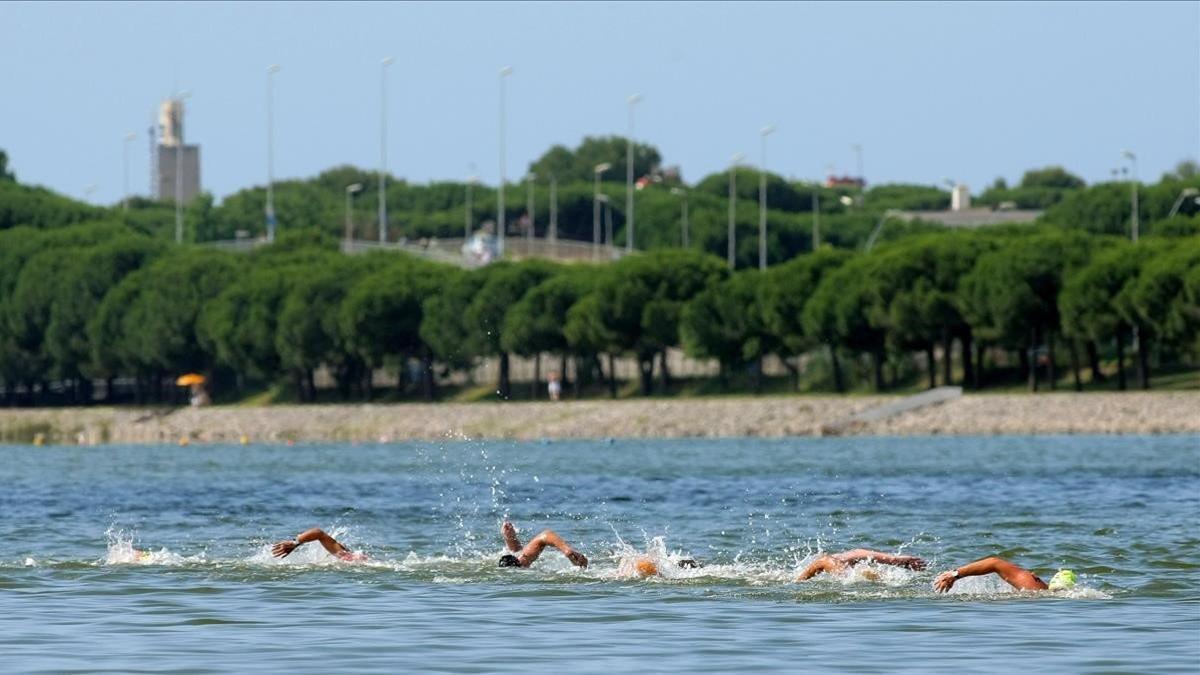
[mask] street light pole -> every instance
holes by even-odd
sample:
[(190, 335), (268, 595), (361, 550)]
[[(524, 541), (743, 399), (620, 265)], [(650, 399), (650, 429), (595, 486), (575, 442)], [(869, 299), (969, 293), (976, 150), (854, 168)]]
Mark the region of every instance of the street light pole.
[(814, 252), (818, 250), (820, 243), (820, 229), (819, 216), (820, 212), (819, 199), (819, 194), (820, 186), (819, 181), (814, 183), (811, 200), (813, 217), (812, 236), (812, 249)]
[(345, 187), (345, 229), (346, 251), (349, 252), (353, 239), (353, 234), (352, 197), (364, 188), (361, 183), (353, 183)]
[(766, 194), (767, 180), (766, 174), (767, 158), (767, 146), (766, 142), (767, 136), (775, 131), (775, 127), (771, 124), (760, 128), (761, 157), (759, 191), (759, 205), (760, 209), (759, 226), (759, 270), (765, 270), (767, 266), (767, 243), (766, 239), (767, 219), (767, 198)]
[(856, 165), (857, 177), (860, 183), (859, 188), (859, 193), (857, 201), (857, 205), (861, 207), (863, 203), (865, 194), (865, 179), (863, 171), (862, 145), (858, 143), (853, 143), (851, 147), (855, 153), (856, 159)]
[(552, 251), (552, 255), (557, 255), (557, 179), (555, 175), (551, 175), (550, 180), (550, 204), (549, 237)]
[(497, 233), (498, 255), (503, 258), (506, 229), (505, 212), (505, 188), (506, 172), (505, 145), (506, 141), (505, 136), (506, 113), (505, 106), (505, 79), (513, 73), (513, 68), (505, 66), (499, 70), (500, 95), (499, 100), (499, 184), (497, 206)]
[(273, 242), (275, 238), (276, 222), (273, 193), (273, 177), (274, 173), (273, 154), (274, 143), (273, 138), (273, 83), (274, 75), (281, 70), (281, 66), (273, 64), (267, 68), (267, 194), (265, 210), (268, 243)]
[(736, 215), (736, 168), (743, 158), (742, 153), (737, 153), (732, 156), (729, 172), (728, 224), (727, 243), (727, 263), (730, 269), (735, 269), (735, 259), (736, 237), (735, 225)]
[(129, 132), (123, 138), (123, 194), (122, 205), (123, 211), (127, 213), (129, 208), (129, 195), (130, 191), (129, 184), (129, 143), (136, 139), (136, 134)]
[(672, 188), (671, 193), (681, 197), (681, 246), (686, 249), (689, 245), (688, 203), (688, 195), (687, 191), (681, 188)]
[(627, 215), (626, 252), (632, 251), (634, 239), (634, 203), (633, 186), (634, 132), (634, 111), (636, 104), (642, 100), (641, 94), (633, 94), (627, 98), (628, 106), (628, 121), (627, 154), (627, 170), (626, 211)]
[(529, 248), (529, 253), (532, 253), (532, 241), (535, 236), (535, 212), (534, 195), (536, 175), (531, 172), (526, 175), (527, 195), (527, 209), (528, 229), (526, 232), (526, 238)]
[(593, 260), (597, 260), (599, 256), (600, 237), (601, 233), (600, 226), (600, 180), (603, 173), (611, 168), (611, 163), (601, 163), (594, 166), (594, 187), (593, 210)]
[[(1131, 166), (1131, 239), (1135, 245), (1139, 239), (1139, 218), (1138, 197), (1137, 158), (1135, 153), (1127, 149), (1122, 152), (1123, 157), (1130, 160)], [(1135, 321), (1131, 328), (1132, 346), (1138, 355), (1137, 371), (1142, 388), (1149, 388), (1149, 380), (1146, 365), (1146, 359), (1140, 339), (1139, 325)]]
[(473, 224), (473, 188), (479, 177), (472, 175), (467, 178), (466, 191), (466, 201), (464, 213), (464, 244), (471, 236), (471, 232)]
[(386, 196), (386, 182), (387, 160), (386, 142), (387, 130), (387, 67), (394, 62), (394, 58), (389, 56), (381, 60), (380, 78), (380, 166), (378, 179), (379, 183), (378, 208), (379, 238), (381, 243), (386, 243), (388, 239), (388, 226)]
[(610, 200), (607, 195), (601, 195), (600, 198), (604, 214), (605, 228), (605, 241), (609, 251), (609, 258), (614, 260), (616, 256), (613, 238), (612, 210)]
[(177, 136), (176, 140), (175, 163), (175, 239), (177, 244), (181, 244), (183, 237), (182, 194), (182, 155), (184, 143), (183, 120), (183, 101), (190, 96), (190, 92), (185, 91), (177, 94), (176, 99), (178, 106), (176, 111), (179, 118), (176, 122), (176, 128)]
[(1129, 150), (1124, 150), (1122, 154), (1125, 158), (1130, 160), (1132, 168), (1131, 183), (1131, 235), (1132, 241), (1136, 243), (1139, 239), (1139, 196), (1137, 172), (1137, 159), (1136, 154)]

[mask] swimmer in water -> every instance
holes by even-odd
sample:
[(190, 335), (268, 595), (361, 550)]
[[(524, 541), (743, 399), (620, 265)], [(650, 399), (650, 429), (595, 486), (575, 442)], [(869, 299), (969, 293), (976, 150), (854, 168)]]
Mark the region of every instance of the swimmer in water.
[[(660, 576), (661, 572), (653, 559), (648, 556), (637, 556), (630, 566), (623, 562), (619, 571), (623, 576), (635, 576), (645, 578), (653, 576)], [(674, 561), (679, 568), (686, 569), (698, 569), (704, 566), (695, 559), (689, 558)]]
[(943, 593), (949, 591), (961, 577), (980, 576), (994, 573), (1015, 589), (1025, 591), (1066, 590), (1076, 586), (1076, 575), (1072, 570), (1061, 569), (1053, 576), (1048, 584), (1031, 572), (1009, 561), (996, 557), (987, 557), (955, 569), (944, 572), (937, 577), (933, 583), (934, 589)]
[(588, 559), (582, 554), (575, 550), (557, 534), (551, 530), (544, 530), (523, 546), (518, 539), (514, 525), (506, 520), (501, 526), (501, 534), (510, 553), (501, 556), (498, 563), (500, 567), (530, 567), (538, 558), (546, 546), (551, 546), (561, 551), (571, 563), (585, 569), (588, 565)]
[[(806, 567), (798, 576), (797, 581), (805, 581), (823, 572), (838, 575), (845, 573), (858, 564), (865, 561), (905, 568), (918, 571), (925, 569), (926, 565), (925, 560), (914, 556), (896, 555), (865, 549), (855, 549), (828, 555), (822, 555)], [(878, 574), (868, 575), (871, 580), (878, 580)]]
[(352, 551), (319, 528), (312, 528), (301, 533), (293, 540), (280, 541), (272, 546), (272, 555), (281, 558), (287, 557), (297, 548), (302, 545), (316, 540), (324, 547), (327, 552), (341, 560), (348, 562), (366, 560), (366, 554)]

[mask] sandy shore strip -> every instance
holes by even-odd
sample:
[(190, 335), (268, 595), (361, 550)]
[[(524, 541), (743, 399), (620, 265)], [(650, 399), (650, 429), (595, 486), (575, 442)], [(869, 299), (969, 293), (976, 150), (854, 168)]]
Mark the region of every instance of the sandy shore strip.
[[(501, 403), (373, 404), (155, 409), (103, 408), (0, 409), (0, 441), (29, 443), (39, 436), (47, 443), (175, 443), (186, 438), (188, 442), (351, 441), (364, 442), (453, 439), (498, 439), (775, 437), (822, 435), (825, 425), (890, 401), (895, 397), (786, 397)], [(1136, 392), (1128, 393), (1055, 393), (1031, 395), (966, 395), (953, 401), (838, 430), (843, 435), (1147, 434), (1200, 433), (1200, 392)]]

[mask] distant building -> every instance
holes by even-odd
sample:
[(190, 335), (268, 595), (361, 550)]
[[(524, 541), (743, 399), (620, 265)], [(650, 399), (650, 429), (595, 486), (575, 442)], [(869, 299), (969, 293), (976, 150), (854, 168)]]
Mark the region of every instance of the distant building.
[(836, 176), (831, 174), (826, 177), (825, 183), (825, 187), (829, 188), (840, 187), (850, 187), (860, 189), (865, 188), (865, 180), (863, 177), (845, 176)]
[(972, 208), (969, 187), (961, 182), (952, 186), (950, 210), (941, 211), (913, 211), (901, 212), (896, 215), (907, 221), (916, 220), (939, 224), (946, 227), (967, 228), (1004, 224), (1032, 224), (1042, 215), (1043, 211), (1017, 209), (1013, 202), (1005, 202), (994, 208), (989, 206)]
[(158, 199), (165, 201), (174, 201), (178, 184), (182, 201), (188, 202), (201, 191), (200, 172), (200, 149), (197, 144), (187, 145), (184, 141), (184, 128), (183, 124), (184, 110), (183, 100), (178, 98), (165, 99), (160, 106), (159, 125), (159, 135), (155, 160), (157, 188), (155, 192)]

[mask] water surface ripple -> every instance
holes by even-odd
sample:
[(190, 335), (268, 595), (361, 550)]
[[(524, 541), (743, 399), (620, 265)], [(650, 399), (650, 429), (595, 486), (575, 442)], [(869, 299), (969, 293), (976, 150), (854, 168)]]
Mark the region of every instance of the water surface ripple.
[[(1066, 437), (673, 440), (216, 446), (0, 447), (0, 647), (7, 671), (359, 671), (621, 671), (1058, 672), (1196, 672), (1200, 665), (1200, 437)], [(1015, 593), (993, 577), (962, 580), (949, 595), (936, 595), (929, 585), (937, 572), (986, 555), (1003, 555), (1046, 576), (1063, 566), (1080, 573), (1080, 587), (1060, 594)], [(551, 550), (530, 570), (498, 569), (498, 524), (509, 516), (526, 536), (553, 527), (592, 559), (588, 570), (575, 569)], [(885, 568), (797, 584), (796, 572), (820, 552), (865, 547), (922, 556), (932, 563), (924, 573)], [(366, 563), (343, 564), (311, 544), (283, 561), (269, 556), (269, 543), (317, 525), (370, 556)], [(643, 581), (624, 574), (639, 551), (659, 559), (664, 576)], [(685, 555), (705, 562), (703, 569), (683, 570), (668, 563)]]

